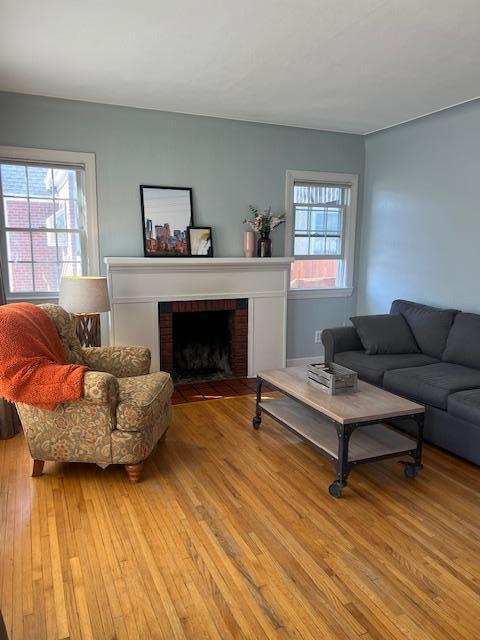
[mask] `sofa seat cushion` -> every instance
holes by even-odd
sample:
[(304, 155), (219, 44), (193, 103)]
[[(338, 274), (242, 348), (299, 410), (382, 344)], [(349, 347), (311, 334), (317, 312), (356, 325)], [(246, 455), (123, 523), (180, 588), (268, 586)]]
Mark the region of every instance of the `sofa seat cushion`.
[(390, 391), (407, 397), (413, 400), (445, 410), (447, 409), (449, 395), (458, 391), (480, 387), (480, 370), (470, 368), (446, 362), (440, 362), (425, 366), (403, 369), (390, 370), (385, 373), (383, 380), (384, 387)]
[(164, 372), (156, 372), (141, 376), (121, 378), (117, 379), (119, 391), (119, 400), (116, 411), (116, 417), (117, 421), (116, 428), (123, 431), (142, 431), (150, 428), (155, 417), (162, 414), (161, 407), (170, 403), (170, 399), (173, 392), (173, 385), (169, 374)]
[(438, 362), (437, 359), (421, 354), (386, 354), (368, 355), (363, 351), (348, 351), (335, 354), (334, 361), (341, 365), (356, 371), (361, 379), (378, 386), (382, 385), (384, 373), (391, 369), (397, 369), (411, 367), (418, 367)]
[(450, 395), (448, 399), (448, 413), (451, 415), (472, 423), (480, 427), (480, 388), (461, 391)]

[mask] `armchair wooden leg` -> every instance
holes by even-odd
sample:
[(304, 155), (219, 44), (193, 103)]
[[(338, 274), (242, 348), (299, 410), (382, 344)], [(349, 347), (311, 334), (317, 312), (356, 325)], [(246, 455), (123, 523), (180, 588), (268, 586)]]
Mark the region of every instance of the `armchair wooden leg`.
[(33, 459), (32, 477), (36, 477), (41, 475), (42, 474), (45, 462), (42, 460)]
[(124, 465), (126, 471), (128, 475), (129, 479), (132, 483), (137, 483), (139, 482), (143, 467), (144, 462), (128, 465)]

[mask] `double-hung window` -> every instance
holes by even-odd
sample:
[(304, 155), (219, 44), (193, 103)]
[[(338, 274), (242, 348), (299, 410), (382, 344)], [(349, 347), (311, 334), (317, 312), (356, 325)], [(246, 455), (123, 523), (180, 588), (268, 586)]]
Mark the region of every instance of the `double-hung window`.
[(290, 294), (294, 297), (312, 297), (326, 295), (350, 295), (352, 291), (356, 208), (358, 179), (356, 175), (292, 171), (288, 171), (286, 193), (287, 222), (286, 229), (286, 254), (295, 257), (291, 267)]
[[(73, 153), (45, 151), (43, 156), (37, 149), (34, 154), (38, 159), (23, 159), (18, 151), (14, 154), (3, 151), (0, 156), (0, 216), (2, 265), (8, 298), (13, 299), (28, 299), (56, 297), (62, 276), (92, 274), (98, 270), (98, 255), (95, 220), (87, 205), (86, 186), (87, 179), (85, 162), (60, 162), (66, 156), (74, 161)], [(81, 161), (92, 154), (79, 154)], [(95, 198), (90, 197), (90, 205)], [(28, 150), (24, 150), (28, 158)]]

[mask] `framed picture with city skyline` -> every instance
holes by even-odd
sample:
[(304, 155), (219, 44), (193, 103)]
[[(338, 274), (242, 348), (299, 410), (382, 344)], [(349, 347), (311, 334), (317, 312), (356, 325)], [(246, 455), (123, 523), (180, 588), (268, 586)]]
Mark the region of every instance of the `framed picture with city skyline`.
[(144, 253), (145, 257), (189, 257), (189, 250), (187, 232), (187, 227), (193, 226), (192, 189), (184, 187), (165, 187), (145, 185), (140, 185), (140, 190), (143, 228)]

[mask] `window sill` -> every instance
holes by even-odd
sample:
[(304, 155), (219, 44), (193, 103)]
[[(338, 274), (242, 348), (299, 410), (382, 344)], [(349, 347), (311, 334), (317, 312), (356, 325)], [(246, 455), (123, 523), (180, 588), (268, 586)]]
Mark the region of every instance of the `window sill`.
[(346, 288), (316, 289), (290, 289), (288, 292), (288, 299), (316, 299), (327, 298), (350, 297), (353, 292), (353, 287), (348, 287)]
[(24, 293), (26, 294), (8, 295), (6, 297), (7, 303), (29, 302), (34, 304), (53, 303), (58, 304), (59, 293), (40, 295), (36, 294), (32, 294)]

